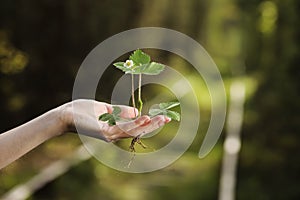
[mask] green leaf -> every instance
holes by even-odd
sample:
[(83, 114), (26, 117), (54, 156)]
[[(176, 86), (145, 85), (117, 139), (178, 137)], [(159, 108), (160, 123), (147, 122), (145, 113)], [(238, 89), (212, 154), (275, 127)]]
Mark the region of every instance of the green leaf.
[(172, 120), (180, 121), (180, 114), (174, 111), (166, 110), (166, 116), (170, 117)]
[(167, 110), (175, 107), (181, 104), (178, 102), (166, 102), (164, 103), (160, 103), (159, 106), (160, 109), (166, 109)]
[(112, 115), (108, 113), (105, 113), (99, 116), (99, 120), (104, 121), (108, 121), (112, 116)]
[(161, 114), (163, 114), (164, 111), (160, 109), (150, 109), (149, 112), (149, 116), (151, 117)]
[(165, 65), (159, 63), (153, 62), (152, 62), (146, 66), (145, 67), (142, 71), (143, 74), (150, 75), (157, 75), (163, 71), (165, 67)]
[(142, 65), (150, 63), (151, 58), (150, 57), (150, 56), (145, 53), (139, 49), (135, 51), (134, 51), (132, 55), (128, 58), (133, 61), (135, 65)]
[(107, 113), (102, 114), (100, 117), (99, 115), (99, 120), (102, 121), (106, 122), (110, 125), (108, 126), (116, 125), (116, 120), (114, 116), (114, 115)]
[(133, 70), (131, 73), (134, 74), (138, 74), (153, 75), (157, 75), (163, 71), (165, 67), (165, 65), (158, 63), (154, 62), (150, 62), (152, 63), (142, 65), (135, 68)]
[(132, 71), (132, 69), (130, 68), (124, 67), (124, 62), (119, 62), (112, 64), (117, 68), (121, 70), (126, 73), (131, 73)]
[(169, 117), (174, 120), (179, 121), (180, 121), (180, 114), (177, 112), (169, 110), (170, 109), (175, 107), (181, 104), (178, 102), (164, 102), (166, 103), (161, 103), (157, 106), (159, 107), (153, 108), (149, 110), (149, 116), (152, 117), (156, 116), (157, 115), (164, 115)]
[(119, 115), (121, 112), (121, 108), (117, 106), (113, 106), (113, 110), (112, 113), (113, 114), (105, 113), (99, 116), (99, 120), (101, 121), (105, 121), (106, 122), (111, 126), (116, 125), (116, 121), (120, 121), (121, 119)]
[(117, 62), (113, 64), (115, 67), (121, 70), (126, 73), (135, 74), (136, 74), (157, 75), (163, 71), (165, 67), (165, 65), (159, 63), (153, 62), (150, 63), (150, 56), (138, 49), (128, 58), (134, 62), (134, 66), (132, 68), (128, 68), (124, 66), (124, 62)]
[(117, 125), (116, 124), (116, 120), (113, 118), (109, 119), (108, 122), (109, 126)]
[(125, 62), (117, 62), (113, 64), (115, 66), (119, 68), (126, 68), (124, 66)]
[(117, 106), (113, 106), (112, 116), (113, 114), (115, 117), (119, 115), (121, 112), (121, 108)]

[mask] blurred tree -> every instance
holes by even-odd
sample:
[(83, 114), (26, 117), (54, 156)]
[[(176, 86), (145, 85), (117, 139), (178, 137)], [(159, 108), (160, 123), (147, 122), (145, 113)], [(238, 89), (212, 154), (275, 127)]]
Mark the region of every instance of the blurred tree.
[[(75, 76), (81, 62), (91, 49), (108, 37), (127, 29), (143, 26), (159, 26), (174, 29), (184, 33), (203, 44), (216, 62), (224, 78), (227, 88), (232, 78), (232, 73), (236, 73), (236, 69), (231, 69), (232, 63), (244, 62), (236, 59), (236, 55), (244, 50), (245, 55), (247, 90), (252, 87), (252, 93), (247, 94), (243, 132), (243, 142), (237, 181), (237, 199), (299, 199), (300, 195), (298, 188), (300, 163), (297, 158), (299, 135), (299, 99), (300, 84), (299, 77), (300, 39), (299, 16), (300, 2), (296, 0), (235, 0), (230, 4), (219, 1), (191, 0), (187, 1), (177, 0), (154, 0), (150, 1), (130, 0), (67, 0), (63, 1), (37, 0), (2, 0), (0, 10), (0, 92), (1, 132), (20, 124), (57, 105), (70, 100)], [(106, 167), (94, 160), (87, 161), (72, 169), (69, 173), (48, 185), (35, 195), (31, 199), (51, 197), (59, 199), (79, 199), (97, 196), (108, 199), (163, 199), (172, 197), (174, 199), (216, 199), (221, 155), (221, 149), (218, 145), (209, 156), (203, 160), (199, 160), (196, 155), (200, 141), (197, 140), (185, 155), (174, 164), (163, 170), (154, 173), (135, 175), (120, 173)], [(50, 141), (4, 170), (0, 177), (0, 196), (15, 185), (29, 178), (43, 167), (74, 150), (80, 141), (72, 135)], [(164, 52), (153, 52), (159, 59), (164, 60), (181, 69), (186, 76), (193, 76), (194, 72), (188, 64)], [(204, 108), (205, 114), (201, 116), (204, 122), (200, 128), (202, 132), (209, 121), (209, 106)], [(103, 90), (99, 99), (108, 100), (113, 81), (109, 81), (107, 90)], [(240, 18), (242, 31), (232, 28), (237, 23), (236, 18)], [(238, 44), (241, 38), (246, 39), (242, 50)], [(116, 71), (108, 71), (116, 79), (118, 75)], [(196, 82), (202, 89), (202, 83)], [(76, 189), (71, 189), (72, 184)]]
[(299, 121), (300, 103), (299, 88), (300, 84), (299, 79), (300, 71), (298, 67), (300, 47), (299, 38), (299, 1), (244, 1), (240, 0), (239, 3), (243, 11), (245, 18), (245, 28), (247, 31), (247, 57), (246, 62), (248, 75), (255, 77), (259, 84), (258, 89), (253, 98), (248, 101), (246, 108), (246, 115), (244, 131), (245, 143), (242, 152), (238, 188), (238, 198), (243, 199), (298, 199), (300, 194), (297, 188), (300, 185), (298, 173), (300, 165), (300, 161), (295, 159), (295, 155), (298, 151), (299, 131), (300, 133)]

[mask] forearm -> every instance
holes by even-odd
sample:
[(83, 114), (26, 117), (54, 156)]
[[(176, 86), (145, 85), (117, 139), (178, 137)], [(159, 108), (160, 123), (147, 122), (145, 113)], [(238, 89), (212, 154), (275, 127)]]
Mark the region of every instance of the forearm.
[[(12, 162), (47, 140), (51, 138), (59, 135), (65, 132), (81, 130), (81, 134), (105, 140), (106, 141), (115, 141), (119, 139), (138, 136), (142, 133), (146, 134), (169, 122), (171, 120), (163, 116), (155, 116), (151, 120), (149, 116), (143, 116), (137, 119), (133, 120), (114, 126), (110, 126), (105, 122), (98, 122), (97, 118), (104, 113), (111, 113), (113, 109), (112, 105), (105, 103), (92, 100), (75, 100), (75, 101), (67, 103), (44, 114), (30, 121), (25, 124), (1, 134), (0, 135), (0, 169)], [(119, 106), (122, 110), (120, 117), (128, 119), (131, 119), (135, 117), (137, 112), (134, 108), (126, 106)]]
[(61, 114), (62, 112), (60, 107), (55, 109), (51, 110), (44, 114), (20, 126), (6, 132), (0, 135), (0, 169), (17, 159), (45, 141), (62, 133), (65, 131), (65, 125), (61, 119)]

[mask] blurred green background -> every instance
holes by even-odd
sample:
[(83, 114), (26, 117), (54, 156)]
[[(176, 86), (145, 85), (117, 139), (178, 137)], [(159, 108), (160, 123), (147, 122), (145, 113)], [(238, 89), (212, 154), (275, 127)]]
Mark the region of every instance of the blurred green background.
[[(300, 165), (298, 144), (300, 129), (300, 75), (300, 1), (296, 0), (155, 0), (26, 0), (2, 0), (0, 4), (0, 98), (1, 133), (29, 120), (52, 108), (71, 100), (73, 83), (79, 66), (89, 51), (102, 41), (115, 34), (128, 29), (149, 26), (165, 27), (182, 32), (201, 43), (215, 61), (222, 75), (228, 95), (230, 84), (237, 79), (245, 84), (246, 92), (241, 133), (242, 145), (238, 160), (236, 179), (236, 199), (300, 199)], [(65, 173), (42, 187), (29, 197), (29, 199), (102, 199), (112, 200), (157, 199), (218, 199), (225, 130), (217, 145), (209, 155), (203, 159), (199, 159), (197, 154), (210, 119), (209, 97), (201, 77), (196, 76), (193, 67), (179, 57), (166, 52), (149, 50), (151, 56), (185, 74), (203, 94), (198, 94), (201, 111), (201, 121), (198, 136), (184, 156), (166, 168), (155, 172), (143, 174), (128, 174), (110, 169), (91, 157), (73, 166)], [(40, 172), (43, 168), (60, 159), (64, 159), (75, 151), (82, 144), (77, 135), (68, 134), (58, 138), (52, 139), (0, 171), (0, 197), (17, 185), (24, 183)], [(121, 76), (121, 72), (112, 68), (102, 80), (109, 86), (96, 96), (99, 101), (109, 101), (114, 80)], [(158, 147), (172, 138), (172, 134), (176, 129), (176, 122), (163, 128), (165, 133), (143, 141), (150, 146)], [(146, 86), (144, 96), (151, 96), (161, 88)]]

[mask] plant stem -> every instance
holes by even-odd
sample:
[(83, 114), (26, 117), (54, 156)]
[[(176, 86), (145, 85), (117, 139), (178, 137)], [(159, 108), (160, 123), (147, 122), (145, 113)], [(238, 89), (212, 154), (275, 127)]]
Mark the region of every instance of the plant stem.
[[(131, 90), (132, 100), (132, 104), (135, 110), (136, 106), (135, 102), (134, 87), (134, 74), (131, 74), (131, 84), (132, 92)], [(135, 114), (135, 117), (137, 117), (137, 114), (134, 110)]]
[(139, 77), (139, 84), (138, 88), (139, 86), (138, 91), (138, 95), (139, 109), (139, 116), (141, 116), (141, 115), (143, 104), (141, 97), (141, 85), (142, 79), (142, 75), (140, 72)]

